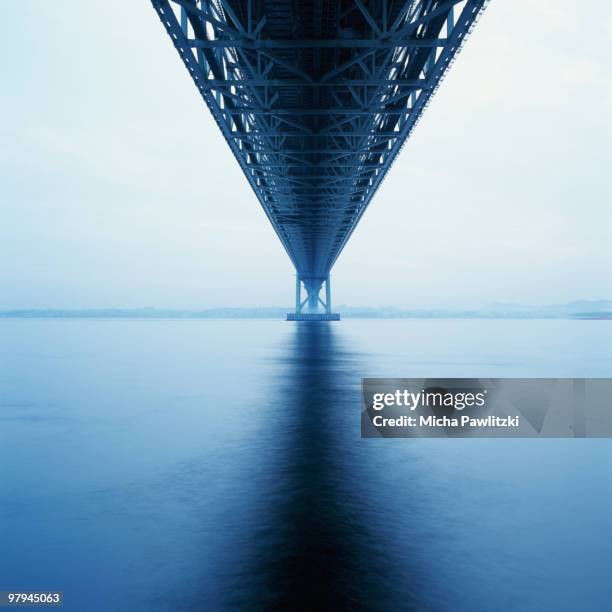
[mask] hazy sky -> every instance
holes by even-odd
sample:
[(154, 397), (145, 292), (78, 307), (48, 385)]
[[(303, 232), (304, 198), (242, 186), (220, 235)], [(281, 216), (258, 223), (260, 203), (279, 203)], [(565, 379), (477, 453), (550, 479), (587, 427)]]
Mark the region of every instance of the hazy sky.
[[(293, 268), (184, 67), (148, 0), (62, 1), (20, 0), (3, 6), (4, 27), (0, 43), (1, 96), (0, 101), (0, 307), (190, 307), (291, 304), (294, 285)], [(453, 307), (476, 306), (496, 301), (543, 303), (612, 297), (612, 81), (610, 71), (612, 9), (606, 0), (579, 3), (574, 0), (493, 0), (371, 205), (332, 273), (335, 304)]]

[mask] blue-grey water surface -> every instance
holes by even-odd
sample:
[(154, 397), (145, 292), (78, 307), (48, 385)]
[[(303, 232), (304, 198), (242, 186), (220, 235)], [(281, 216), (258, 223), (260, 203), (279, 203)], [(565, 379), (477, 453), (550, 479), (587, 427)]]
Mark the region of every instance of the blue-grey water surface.
[(346, 320), (339, 323), (303, 324), (264, 320), (0, 320), (0, 590), (63, 590), (66, 610), (304, 610), (566, 611), (612, 609), (612, 440), (561, 440), (359, 439), (361, 376), (414, 377), (610, 377), (612, 370), (612, 321)]

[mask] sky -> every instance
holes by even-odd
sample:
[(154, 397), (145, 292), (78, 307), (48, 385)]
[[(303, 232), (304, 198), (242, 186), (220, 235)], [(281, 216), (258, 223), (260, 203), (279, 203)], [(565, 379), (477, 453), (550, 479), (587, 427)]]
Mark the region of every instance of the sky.
[[(91, 2), (22, 0), (3, 6), (4, 26), (0, 49), (0, 309), (23, 308), (284, 306), (292, 303), (294, 288), (294, 269), (148, 0)], [(612, 7), (603, 0), (580, 3), (570, 0), (492, 0), (331, 273), (335, 304), (416, 308), (465, 308), (500, 302), (543, 304), (582, 299), (612, 299), (612, 82), (608, 60), (612, 51)]]

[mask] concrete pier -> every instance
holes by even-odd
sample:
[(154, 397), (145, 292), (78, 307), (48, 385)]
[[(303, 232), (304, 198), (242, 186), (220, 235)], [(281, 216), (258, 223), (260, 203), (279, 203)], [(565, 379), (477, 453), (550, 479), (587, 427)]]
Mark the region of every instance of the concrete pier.
[(300, 313), (288, 312), (286, 321), (340, 321), (340, 313)]

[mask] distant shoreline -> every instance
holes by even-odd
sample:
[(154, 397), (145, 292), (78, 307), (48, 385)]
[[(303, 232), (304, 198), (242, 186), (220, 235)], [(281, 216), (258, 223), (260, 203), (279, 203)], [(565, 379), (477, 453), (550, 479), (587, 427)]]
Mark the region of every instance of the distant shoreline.
[[(406, 310), (391, 308), (375, 308), (341, 307), (337, 309), (343, 318), (366, 319), (510, 319), (518, 320), (539, 319), (604, 320), (612, 320), (612, 303), (601, 302), (578, 302), (567, 304), (532, 308), (518, 305), (494, 306), (477, 310)], [(94, 309), (14, 309), (0, 311), (0, 319), (275, 319), (284, 318), (291, 308), (266, 307), (268, 308), (221, 308), (194, 310), (143, 308), (125, 309), (106, 308)]]

